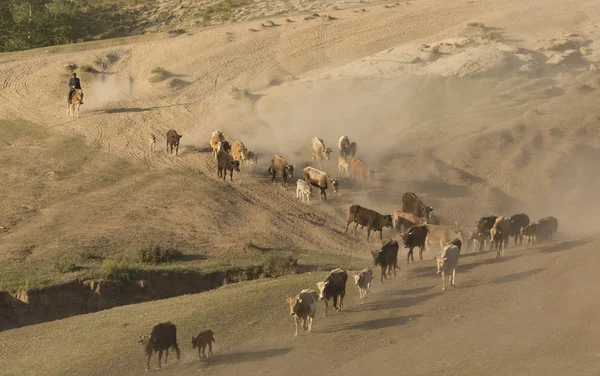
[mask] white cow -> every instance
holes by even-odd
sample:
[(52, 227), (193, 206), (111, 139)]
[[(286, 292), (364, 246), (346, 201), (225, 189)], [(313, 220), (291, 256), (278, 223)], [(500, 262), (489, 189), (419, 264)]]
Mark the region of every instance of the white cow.
[(303, 180), (297, 180), (297, 188), (296, 192), (297, 196), (297, 199), (299, 199), (302, 201), (310, 202), (310, 198), (313, 190), (311, 185), (305, 181)]
[(365, 299), (368, 294), (370, 290), (370, 285), (373, 278), (373, 273), (370, 267), (363, 270), (358, 274), (354, 274), (353, 276), (355, 284), (359, 288), (360, 299)]
[(456, 269), (458, 265), (458, 261), (460, 250), (456, 245), (447, 245), (441, 253), (435, 256), (437, 263), (437, 274), (441, 274), (443, 282), (442, 291), (445, 291), (446, 287), (446, 282), (445, 277), (447, 273), (449, 275), (449, 279), (451, 286), (455, 286), (455, 279)]
[(312, 139), (311, 148), (313, 161), (318, 159), (319, 165), (322, 169), (322, 160), (327, 159), (325, 160), (330, 160), (330, 154), (333, 149), (325, 147), (323, 139), (316, 137)]

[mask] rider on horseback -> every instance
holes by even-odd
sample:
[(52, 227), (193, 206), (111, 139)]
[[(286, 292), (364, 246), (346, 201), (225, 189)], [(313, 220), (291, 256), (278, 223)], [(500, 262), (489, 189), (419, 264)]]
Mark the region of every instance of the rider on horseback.
[[(73, 73), (68, 85), (69, 86), (68, 103), (69, 104), (70, 104), (72, 96), (76, 89), (77, 90), (82, 90), (81, 88), (80, 79), (78, 78), (76, 73)], [(80, 104), (83, 104), (83, 94), (84, 93), (80, 92), (80, 96), (81, 96), (80, 100)]]

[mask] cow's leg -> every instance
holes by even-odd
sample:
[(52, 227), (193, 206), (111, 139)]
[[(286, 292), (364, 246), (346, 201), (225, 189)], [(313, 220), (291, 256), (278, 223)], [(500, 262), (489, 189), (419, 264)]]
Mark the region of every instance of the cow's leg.
[[(419, 254), (420, 261), (424, 260), (423, 259), (423, 256), (422, 256), (424, 248), (425, 247), (421, 246), (418, 248), (420, 249)], [(414, 259), (413, 260), (414, 262)]]
[(157, 369), (161, 369), (162, 365), (161, 364), (161, 360), (163, 352), (162, 348), (160, 351), (159, 349), (158, 359), (159, 357), (158, 361), (158, 365)]
[(149, 366), (152, 353), (152, 350), (150, 350), (147, 358), (147, 364), (146, 371), (149, 371)]
[[(411, 248), (413, 247), (409, 248), (409, 250), (407, 254), (406, 263), (409, 264), (410, 260), (411, 255), (412, 257), (413, 252), (413, 248)], [(414, 257), (413, 260), (414, 262)]]
[(176, 156), (178, 156), (179, 143), (178, 145), (177, 143), (176, 148)]
[(379, 232), (380, 232), (380, 240), (382, 243), (383, 244), (382, 236), (383, 230), (383, 226)]
[(381, 266), (380, 264), (381, 272), (380, 282), (383, 283), (383, 280), (385, 272), (385, 268), (382, 264)]
[(345, 232), (346, 233), (347, 233), (349, 226), (353, 221), (354, 220), (348, 220), (347, 222), (347, 226)]
[(446, 287), (446, 285), (445, 274), (443, 270), (441, 273), (443, 283), (442, 290), (443, 291), (445, 291)]
[(202, 347), (198, 346), (198, 360), (200, 360), (201, 359), (203, 354), (202, 355), (201, 348)]
[(308, 319), (308, 333), (311, 333), (312, 331), (313, 319), (315, 318), (312, 316), (308, 316), (307, 321)]
[(454, 286), (455, 284), (455, 276), (456, 270), (454, 267), (452, 273), (452, 278), (451, 285)]
[(354, 233), (355, 238), (357, 235), (356, 231), (358, 226), (358, 222), (357, 221), (355, 226)]
[(300, 319), (296, 316), (294, 316), (295, 324), (295, 332), (294, 336), (297, 337), (298, 335), (298, 327), (299, 321)]
[(233, 176), (232, 178), (233, 174), (233, 169), (231, 169), (230, 172), (230, 181), (233, 181)]
[(328, 314), (328, 302), (327, 298), (324, 299), (325, 307), (325, 316), (329, 315)]
[(209, 342), (209, 355), (213, 356), (211, 355), (213, 355), (212, 346), (212, 338)]
[(165, 351), (165, 366), (169, 365), (168, 364), (168, 360), (169, 350), (168, 347)]
[(323, 189), (322, 188), (322, 192), (321, 192), (323, 196), (325, 201), (327, 200), (326, 193), (327, 192)]
[(369, 240), (371, 229), (370, 225), (368, 226), (367, 227), (367, 240), (369, 243)]

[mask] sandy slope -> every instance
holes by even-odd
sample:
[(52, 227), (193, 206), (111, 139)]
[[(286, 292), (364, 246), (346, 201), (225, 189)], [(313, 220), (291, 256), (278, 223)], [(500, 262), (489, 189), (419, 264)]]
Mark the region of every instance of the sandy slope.
[[(343, 234), (345, 210), (354, 202), (387, 212), (400, 205), (399, 196), (406, 190), (416, 191), (446, 221), (458, 220), (466, 228), (481, 214), (527, 212), (534, 219), (551, 214), (559, 218), (561, 232), (575, 239), (598, 232), (591, 221), (598, 206), (597, 198), (600, 130), (599, 77), (589, 64), (599, 67), (600, 19), (598, 1), (419, 1), (392, 8), (373, 6), (359, 13), (348, 10), (332, 13), (338, 21), (293, 19), (297, 21), (251, 33), (256, 24), (239, 24), (171, 38), (137, 38), (134, 43), (97, 49), (0, 55), (0, 112), (4, 118), (22, 118), (44, 127), (56, 138), (81, 134), (103, 157), (82, 152), (73, 158), (87, 158), (83, 175), (69, 175), (69, 184), (48, 183), (38, 177), (45, 170), (11, 178), (42, 186), (42, 193), (3, 204), (6, 216), (21, 216), (0, 238), (0, 261), (13, 262), (15, 248), (37, 245), (21, 262), (40, 262), (93, 242), (104, 244), (108, 257), (152, 239), (179, 244), (189, 253), (235, 258), (253, 256), (246, 245), (251, 242), (264, 247), (367, 257), (367, 245)], [(385, 373), (392, 369), (418, 375), (446, 369), (458, 374), (528, 374), (531, 367), (557, 374), (590, 372), (595, 351), (593, 305), (586, 290), (597, 259), (591, 242), (546, 246), (542, 252), (515, 251), (521, 256), (492, 264), (489, 255), (477, 256), (471, 281), (455, 292), (438, 296), (430, 266), (419, 265), (401, 280), (388, 285), (371, 305), (332, 318), (331, 332), (289, 344), (279, 329), (290, 327), (281, 296), (313, 282), (307, 275), (283, 287), (273, 280), (275, 292), (259, 298), (272, 309), (266, 316), (287, 321), (268, 326), (258, 311), (236, 312), (236, 306), (227, 307), (227, 319), (212, 311), (214, 321), (225, 320), (231, 333), (246, 322), (253, 329), (225, 342), (233, 350), (214, 364), (214, 373), (303, 373), (292, 364), (311, 356), (318, 369), (345, 374), (360, 367)], [(309, 163), (308, 140), (319, 135), (331, 147), (342, 133), (358, 142), (359, 156), (379, 173), (366, 194), (348, 179), (343, 179), (340, 193), (330, 204), (296, 202), (292, 190), (269, 185), (265, 173), (271, 154), (280, 152), (300, 168)], [(258, 172), (237, 174), (233, 183), (219, 181), (207, 146), (211, 130), (221, 129), (229, 139), (242, 141), (261, 156)], [(65, 117), (63, 99), (67, 63), (89, 64), (110, 54), (119, 58), (105, 64), (104, 74), (84, 75), (87, 102), (78, 121)], [(134, 351), (122, 335), (115, 348), (107, 336), (101, 344), (111, 355), (80, 361), (87, 374), (127, 373)], [(180, 158), (164, 154), (164, 132), (172, 127), (184, 134)], [(161, 319), (177, 319), (177, 311), (196, 297), (144, 305), (161, 310)], [(345, 362), (341, 366), (322, 356), (336, 337), (343, 345), (336, 352)], [(166, 69), (174, 75), (161, 83), (147, 82), (156, 66)], [(159, 134), (158, 153), (147, 152), (147, 134), (151, 131)], [(78, 336), (86, 336), (86, 316), (65, 321), (78, 326)], [(104, 181), (122, 169), (119, 159), (132, 165), (114, 183)], [(186, 311), (189, 332), (200, 306), (194, 305)], [(97, 315), (110, 323), (114, 316), (134, 307)], [(28, 151), (26, 143), (16, 143), (5, 150)], [(337, 176), (335, 162), (327, 162), (324, 169)], [(25, 216), (18, 210), (32, 203), (35, 209)], [(562, 362), (564, 348), (573, 348), (573, 356)], [(3, 179), (2, 189), (9, 191), (15, 182)], [(104, 368), (114, 355), (117, 366), (109, 371)], [(488, 27), (467, 26), (467, 22), (483, 22)], [(197, 366), (189, 365), (182, 372), (196, 373)], [(52, 363), (52, 369), (67, 371), (62, 364)], [(15, 372), (25, 365), (12, 362)]]

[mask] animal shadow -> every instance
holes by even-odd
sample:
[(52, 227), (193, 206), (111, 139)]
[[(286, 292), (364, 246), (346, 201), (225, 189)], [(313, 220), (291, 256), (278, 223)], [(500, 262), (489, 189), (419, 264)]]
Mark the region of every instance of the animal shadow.
[(272, 349), (256, 351), (250, 351), (226, 354), (218, 354), (213, 356), (208, 359), (210, 363), (223, 364), (233, 364), (256, 361), (265, 359), (284, 355), (292, 351), (292, 348), (284, 348), (280, 349)]

